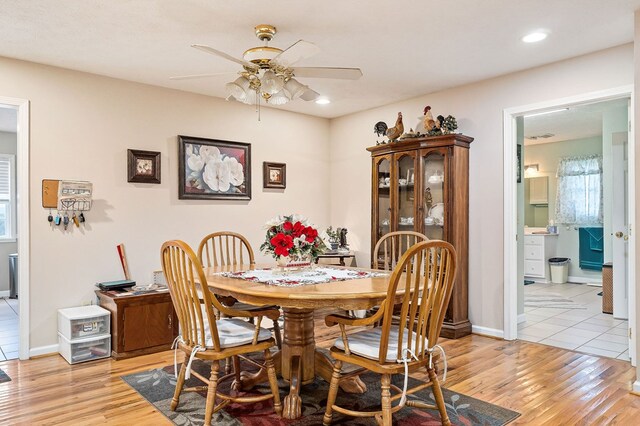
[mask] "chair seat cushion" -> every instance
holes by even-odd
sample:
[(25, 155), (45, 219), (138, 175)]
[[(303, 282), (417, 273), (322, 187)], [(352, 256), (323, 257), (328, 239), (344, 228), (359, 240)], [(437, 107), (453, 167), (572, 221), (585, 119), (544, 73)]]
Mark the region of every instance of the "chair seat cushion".
[[(380, 344), (382, 339), (382, 326), (348, 335), (348, 341), (350, 352), (357, 355), (370, 359), (375, 360), (379, 359)], [(385, 362), (396, 362), (398, 359), (398, 341), (399, 333), (398, 326), (392, 326), (389, 333), (388, 346)], [(334, 346), (341, 350), (345, 349), (344, 343), (341, 336), (335, 343)], [(408, 331), (406, 328), (403, 333), (403, 344), (405, 348), (408, 338)], [(416, 333), (413, 332), (411, 347), (415, 346)], [(428, 347), (428, 343), (425, 338), (425, 347)]]
[[(222, 318), (216, 322), (220, 344), (221, 348), (227, 348), (239, 346), (251, 343), (255, 332), (255, 325), (247, 322), (246, 319), (238, 318)], [(258, 342), (264, 341), (271, 338), (271, 332), (261, 327), (258, 336)], [(207, 347), (213, 347), (213, 340), (210, 332), (207, 328), (205, 335)]]

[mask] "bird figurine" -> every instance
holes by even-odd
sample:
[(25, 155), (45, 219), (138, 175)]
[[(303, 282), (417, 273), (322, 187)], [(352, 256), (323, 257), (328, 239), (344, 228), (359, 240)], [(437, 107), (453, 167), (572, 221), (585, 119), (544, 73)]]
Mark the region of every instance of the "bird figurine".
[(425, 131), (428, 133), (433, 129), (434, 129), (436, 125), (435, 121), (431, 112), (431, 108), (430, 106), (426, 106), (424, 110), (424, 117), (423, 119)]
[[(387, 124), (385, 122), (379, 121), (374, 126), (374, 133), (376, 133), (378, 137), (383, 136), (385, 136), (386, 133), (388, 128)], [(377, 144), (380, 144), (379, 140), (378, 142), (377, 140)]]
[(393, 142), (397, 140), (403, 133), (404, 132), (404, 128), (402, 118), (402, 113), (400, 112), (399, 111), (395, 126), (391, 128), (390, 128), (386, 131), (386, 135), (389, 139), (389, 141)]

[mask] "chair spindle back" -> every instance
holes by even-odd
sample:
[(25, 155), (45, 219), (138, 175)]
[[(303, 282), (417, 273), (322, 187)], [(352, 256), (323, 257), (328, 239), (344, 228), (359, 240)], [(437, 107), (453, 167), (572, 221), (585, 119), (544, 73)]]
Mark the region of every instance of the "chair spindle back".
[(379, 239), (374, 249), (373, 255), (372, 268), (390, 271), (394, 270), (401, 256), (411, 247), (415, 244), (422, 241), (428, 241), (428, 238), (423, 234), (413, 231), (397, 231), (386, 234)]
[[(220, 351), (220, 344), (213, 307), (221, 311), (222, 307), (216, 297), (208, 290), (202, 266), (192, 249), (184, 241), (174, 240), (163, 243), (161, 250), (162, 267), (180, 325), (182, 338), (187, 346), (193, 347), (198, 345), (204, 348), (206, 344), (205, 329), (210, 330), (215, 351)], [(196, 282), (202, 283), (203, 291), (199, 292), (199, 286)], [(201, 304), (200, 297), (204, 298)]]
[(245, 264), (254, 265), (255, 263), (253, 251), (247, 239), (240, 234), (233, 232), (223, 231), (209, 234), (203, 238), (198, 249), (198, 258), (203, 266), (209, 267), (241, 265)]
[(398, 348), (397, 359), (403, 359), (403, 348), (409, 348), (418, 359), (423, 360), (428, 354), (428, 350), (436, 345), (451, 295), (456, 272), (456, 251), (450, 243), (438, 239), (414, 244), (400, 259), (391, 276), (382, 324), (382, 340), (380, 345), (379, 360), (382, 364), (386, 359), (389, 341), (389, 334), (392, 324), (394, 301), (399, 288), (404, 290), (401, 307), (400, 322), (398, 329)]

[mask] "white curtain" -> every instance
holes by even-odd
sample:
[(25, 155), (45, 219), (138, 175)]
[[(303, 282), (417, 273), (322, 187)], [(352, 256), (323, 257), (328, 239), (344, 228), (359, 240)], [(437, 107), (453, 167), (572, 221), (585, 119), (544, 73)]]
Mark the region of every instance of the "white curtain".
[(603, 201), (602, 178), (602, 155), (591, 155), (580, 157), (567, 157), (560, 160), (557, 172), (557, 187), (555, 217), (557, 223), (565, 224), (594, 225), (603, 223)]

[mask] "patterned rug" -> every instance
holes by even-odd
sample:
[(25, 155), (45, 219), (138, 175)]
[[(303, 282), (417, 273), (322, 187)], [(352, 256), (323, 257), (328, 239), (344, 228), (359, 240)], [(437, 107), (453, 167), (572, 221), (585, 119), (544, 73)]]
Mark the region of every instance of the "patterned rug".
[[(328, 391), (328, 383), (321, 379), (317, 379), (312, 383), (302, 387), (303, 417), (295, 421), (285, 420), (275, 415), (271, 400), (250, 404), (230, 404), (213, 416), (212, 424), (227, 426), (289, 425), (304, 426), (321, 425)], [(186, 392), (181, 395), (180, 404), (174, 413), (169, 408), (175, 387), (174, 369), (172, 365), (162, 368), (123, 376), (121, 378), (176, 425), (203, 425), (206, 393)], [(505, 425), (518, 417), (519, 413), (460, 394), (447, 389), (443, 389), (448, 414), (453, 425)], [(353, 410), (379, 410), (380, 400), (380, 382), (378, 374), (366, 373), (360, 377), (366, 383), (368, 391), (362, 395), (338, 393), (337, 404)], [(394, 426), (440, 425), (440, 416), (436, 410), (423, 410), (405, 407), (394, 415)], [(334, 413), (333, 425), (376, 425), (374, 418), (353, 418)], [(432, 391), (428, 388), (409, 397), (433, 403)], [(191, 367), (207, 377), (210, 371), (210, 366), (196, 359)], [(280, 394), (282, 399), (288, 393), (288, 384), (280, 380)], [(186, 386), (198, 386), (204, 384), (193, 376), (186, 382)], [(268, 385), (264, 384), (255, 388), (252, 392), (269, 393)], [(399, 375), (393, 377), (393, 383), (397, 386), (402, 387), (403, 376)], [(230, 380), (218, 387), (222, 392), (229, 393)], [(418, 382), (411, 378), (408, 385), (415, 386)]]
[(11, 381), (11, 379), (4, 371), (0, 369), (0, 383), (2, 383), (6, 382)]

